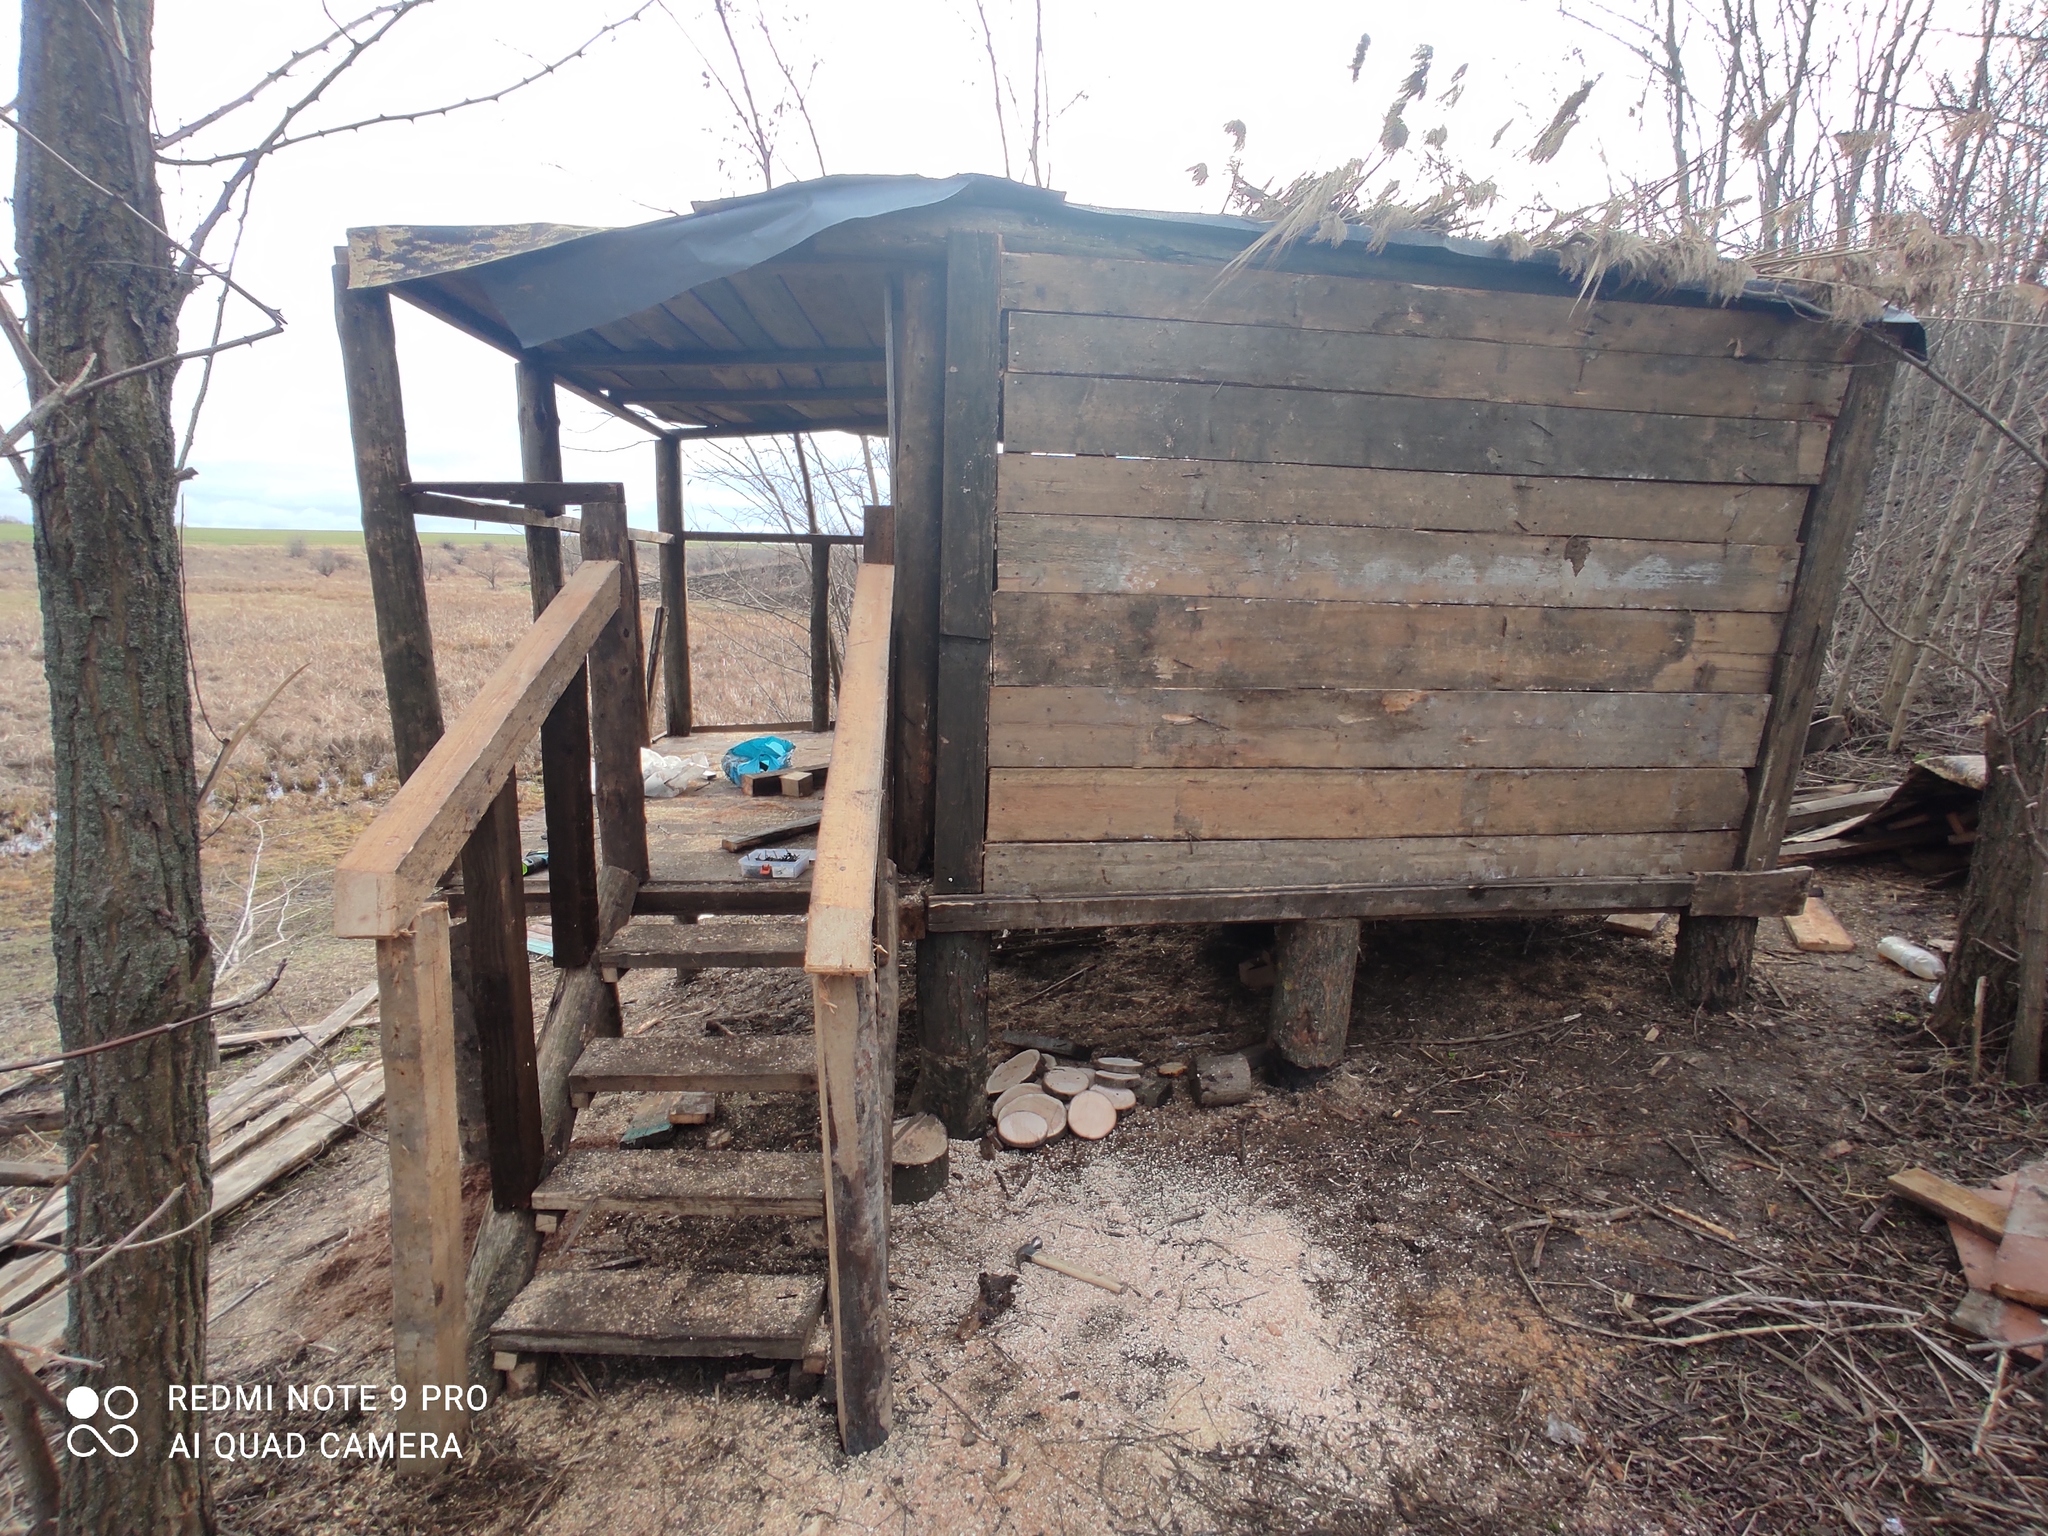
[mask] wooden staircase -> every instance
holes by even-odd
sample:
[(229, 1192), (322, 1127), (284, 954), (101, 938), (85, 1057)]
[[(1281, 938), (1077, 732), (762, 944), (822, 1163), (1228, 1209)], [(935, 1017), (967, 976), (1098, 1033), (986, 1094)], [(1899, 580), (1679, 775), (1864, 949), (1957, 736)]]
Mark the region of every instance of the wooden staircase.
[[(638, 755), (645, 731), (637, 613), (621, 488), (528, 482), (461, 488), (522, 506), (584, 505), (585, 563), (557, 592), (471, 707), (433, 746), (335, 872), (336, 933), (377, 940), (391, 1166), (395, 1374), (409, 1391), (399, 1428), (448, 1435), (468, 1425), (460, 1403), (431, 1406), (421, 1388), (464, 1379), (480, 1357), (500, 1367), (512, 1391), (537, 1383), (539, 1359), (550, 1355), (749, 1356), (832, 1364), (842, 1445), (853, 1455), (881, 1444), (891, 1427), (887, 1258), (896, 991), (897, 910), (893, 871), (882, 856), (892, 576), (884, 508), (859, 571), (842, 669), (839, 718), (808, 898), (790, 884), (651, 881)], [(829, 1275), (690, 1272), (649, 1253), (644, 1268), (534, 1270), (544, 1234), (560, 1254), (588, 1218), (607, 1211), (688, 1218), (823, 1219)], [(799, 967), (811, 980), (813, 1028), (807, 1036), (623, 1039), (617, 978), (632, 969), (697, 970)], [(607, 1093), (809, 1094), (818, 1107), (818, 1143), (769, 1151), (571, 1146), (576, 1114)], [(462, 855), (473, 1011), (478, 1024), (493, 1205), (465, 1258), (447, 896), (439, 881)], [(527, 995), (524, 907), (511, 772), (534, 731), (540, 731), (551, 857), (548, 891), (558, 986), (540, 1029), (491, 999)]]

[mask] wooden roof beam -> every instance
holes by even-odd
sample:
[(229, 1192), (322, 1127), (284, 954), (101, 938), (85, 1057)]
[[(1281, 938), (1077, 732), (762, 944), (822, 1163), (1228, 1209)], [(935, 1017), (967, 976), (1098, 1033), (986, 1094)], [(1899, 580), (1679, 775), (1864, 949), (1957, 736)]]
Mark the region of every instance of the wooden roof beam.
[(886, 401), (886, 385), (879, 381), (870, 385), (816, 388), (786, 387), (720, 389), (683, 389), (652, 386), (609, 390), (610, 397), (618, 402), (681, 406), (729, 406), (837, 404), (855, 401)]
[(608, 371), (721, 367), (803, 367), (880, 364), (887, 360), (884, 347), (827, 347), (665, 350), (661, 349), (633, 349), (603, 350), (585, 347), (532, 353), (533, 360), (553, 369), (588, 368)]

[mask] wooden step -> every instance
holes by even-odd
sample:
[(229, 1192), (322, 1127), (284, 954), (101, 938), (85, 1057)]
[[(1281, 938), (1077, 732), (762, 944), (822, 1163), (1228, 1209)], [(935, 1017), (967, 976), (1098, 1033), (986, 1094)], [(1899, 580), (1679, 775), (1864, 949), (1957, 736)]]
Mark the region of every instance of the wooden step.
[(750, 1216), (813, 1218), (824, 1215), (821, 1158), (817, 1152), (755, 1152), (588, 1149), (572, 1149), (534, 1191), (530, 1205), (537, 1212), (625, 1211), (713, 1217)]
[(581, 1108), (596, 1093), (691, 1091), (709, 1093), (772, 1093), (816, 1091), (815, 1044), (809, 1035), (710, 1037), (686, 1040), (597, 1038), (587, 1043), (569, 1077), (569, 1088)]
[(798, 968), (803, 964), (806, 924), (803, 918), (783, 918), (766, 921), (679, 924), (657, 919), (627, 923), (600, 952), (600, 963), (620, 969)]
[(801, 1359), (820, 1317), (825, 1294), (825, 1280), (811, 1276), (707, 1273), (657, 1269), (618, 1271), (558, 1270), (534, 1277), (491, 1328), (491, 1347), (501, 1351), (670, 1357), (749, 1356), (773, 1359)]

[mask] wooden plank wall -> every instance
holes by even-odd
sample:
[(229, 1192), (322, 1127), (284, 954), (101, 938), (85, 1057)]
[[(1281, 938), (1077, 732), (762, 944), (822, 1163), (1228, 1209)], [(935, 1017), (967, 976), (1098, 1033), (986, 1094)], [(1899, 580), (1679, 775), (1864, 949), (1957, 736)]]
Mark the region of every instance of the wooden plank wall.
[(1004, 446), (997, 470), (984, 890), (1045, 895), (1310, 884), (1659, 874), (1733, 868), (1769, 704), (1771, 670), (1798, 571), (1801, 529), (1848, 381), (1855, 336), (1765, 313), (1608, 302), (1252, 270), (1220, 286), (1208, 267), (1009, 252), (1001, 257)]

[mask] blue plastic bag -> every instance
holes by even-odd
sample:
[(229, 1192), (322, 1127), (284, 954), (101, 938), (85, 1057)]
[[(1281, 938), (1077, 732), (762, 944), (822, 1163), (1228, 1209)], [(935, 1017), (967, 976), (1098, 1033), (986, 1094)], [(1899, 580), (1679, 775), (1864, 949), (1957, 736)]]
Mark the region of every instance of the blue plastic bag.
[(754, 774), (778, 772), (786, 768), (793, 759), (794, 743), (778, 736), (761, 736), (737, 743), (725, 752), (721, 763), (724, 773), (735, 786), (739, 786), (743, 778)]

